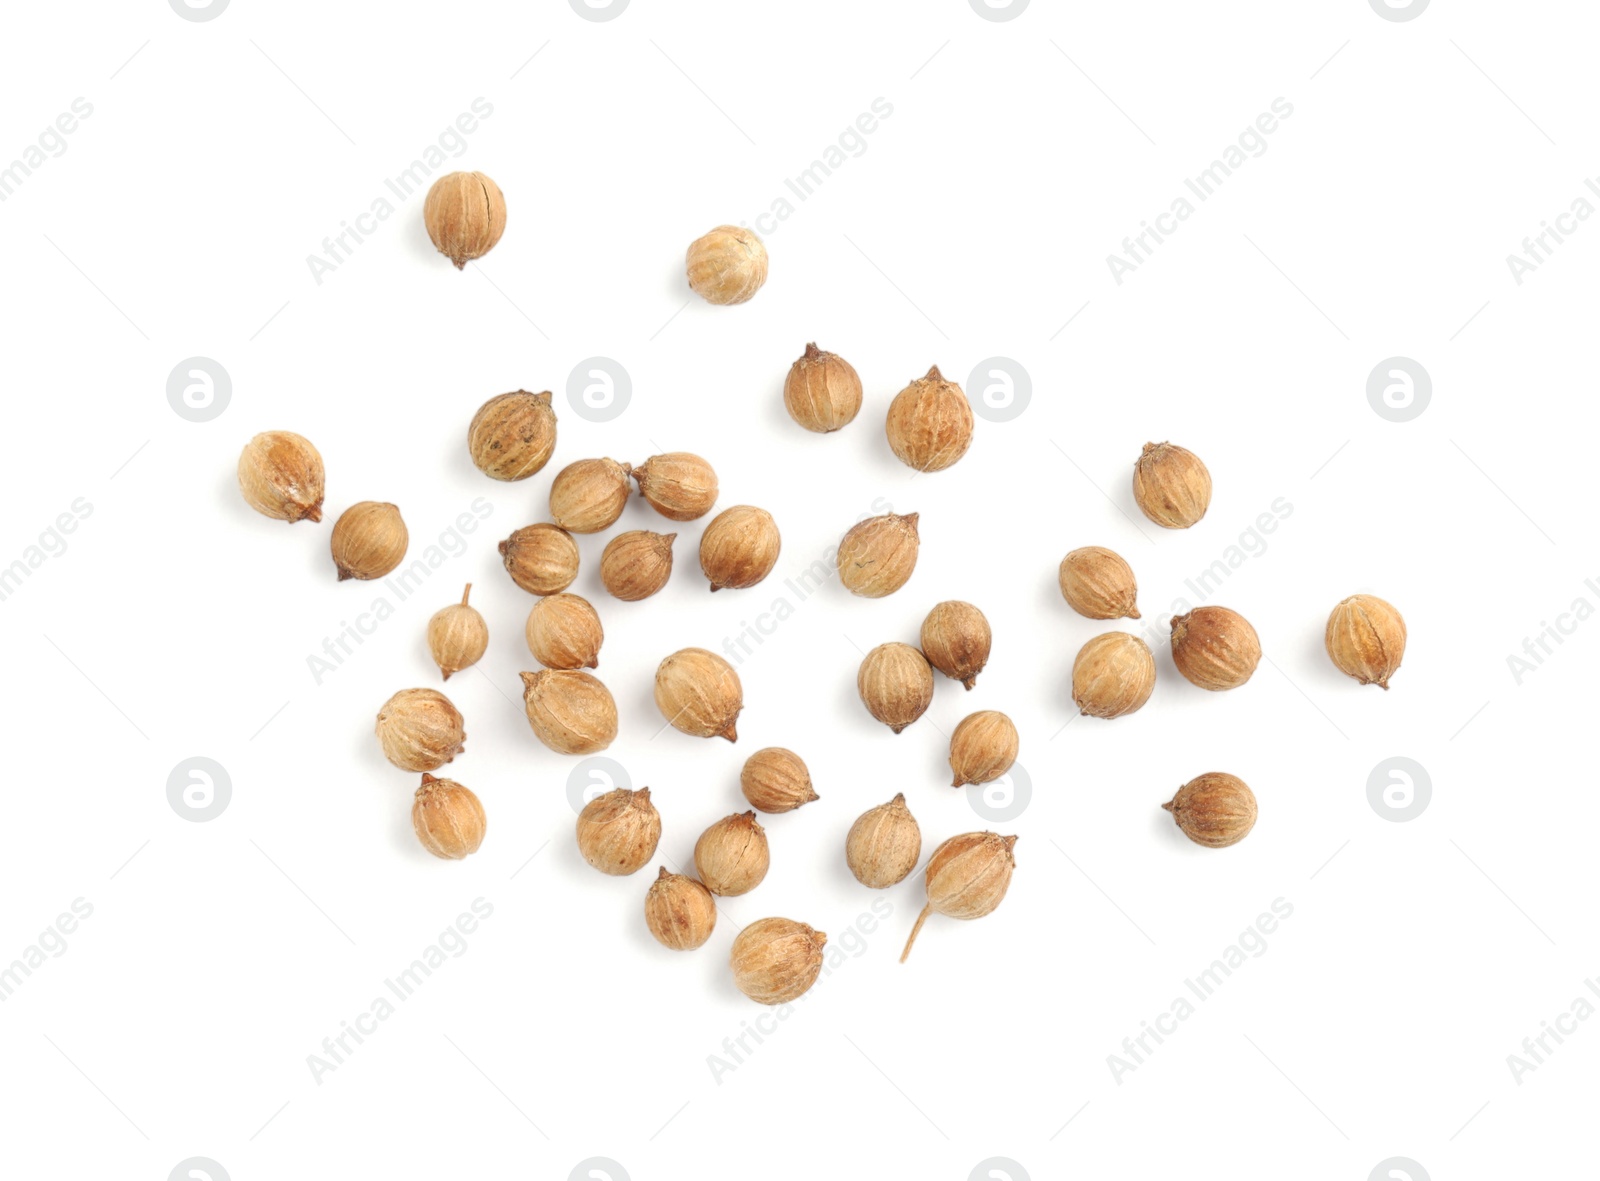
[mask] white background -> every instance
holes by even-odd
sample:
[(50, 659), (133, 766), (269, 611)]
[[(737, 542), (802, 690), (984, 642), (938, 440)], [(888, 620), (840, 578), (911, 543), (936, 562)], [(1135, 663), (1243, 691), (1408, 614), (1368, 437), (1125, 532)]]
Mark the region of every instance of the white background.
[[(153, 0), (9, 12), (0, 162), (19, 154), (80, 95), (94, 112), (0, 207), (8, 415), (1, 564), (10, 564), (80, 496), (93, 512), (0, 608), (10, 687), (0, 962), (10, 962), (80, 896), (94, 912), (0, 1007), (4, 1174), (164, 1179), (181, 1159), (204, 1155), (235, 1177), (566, 1176), (581, 1159), (607, 1157), (633, 1178), (966, 1177), (981, 1159), (1007, 1157), (1008, 1175), (1365, 1178), (1381, 1159), (1408, 1156), (1434, 1178), (1574, 1175), (1600, 1039), (1586, 1024), (1518, 1086), (1505, 1062), (1600, 971), (1589, 897), (1595, 822), (1591, 624), (1516, 684), (1506, 660), (1600, 576), (1592, 540), (1593, 266), (1600, 229), (1584, 226), (1519, 287), (1504, 258), (1580, 195), (1596, 168), (1590, 8), (1439, 2), (1413, 22), (1384, 21), (1364, 2), (1033, 6), (1011, 22), (984, 21), (962, 0), (761, 10), (729, 3), (634, 4), (614, 22), (583, 21), (567, 4), (235, 4), (202, 23)], [(684, 864), (702, 827), (737, 808), (741, 759), (771, 743), (804, 755), (822, 800), (768, 823), (774, 865), (696, 954), (668, 953), (642, 927), (647, 874), (607, 880), (577, 857), (565, 761), (536, 743), (519, 706), (527, 597), (500, 570), (494, 543), (544, 514), (551, 475), (584, 455), (640, 461), (659, 449), (693, 449), (717, 466), (724, 505), (758, 503), (776, 514), (785, 550), (769, 585), (710, 596), (693, 557), (702, 522), (679, 527), (678, 570), (662, 595), (621, 605), (597, 585), (601, 537), (583, 539), (580, 581), (607, 627), (600, 669), (622, 712), (613, 756), (654, 792), (666, 824), (659, 857)], [(1155, 696), (1131, 718), (1068, 723), (1071, 656), (1101, 629), (1059, 601), (1055, 565), (1074, 546), (1111, 545), (1132, 562), (1151, 624), (1280, 497), (1293, 511), (1214, 597), (1254, 622), (1268, 658), (1246, 688), (1212, 696), (1181, 680), (1160, 644)], [(849, 878), (841, 843), (855, 815), (903, 790), (932, 845), (986, 823), (946, 779), (944, 732), (977, 707), (1013, 715), (1032, 784), (1010, 897), (981, 922), (930, 921), (906, 966), (896, 959), (923, 897), (920, 874), (880, 897)], [(676, 647), (720, 648), (879, 498), (922, 517), (922, 562), (903, 592), (866, 602), (830, 583), (739, 666), (748, 701), (735, 747), (660, 730), (651, 672)], [(460, 864), (430, 859), (409, 832), (410, 777), (381, 759), (371, 718), (395, 689), (436, 683), (422, 628), (470, 580), (491, 629), (490, 654), (448, 684), (470, 737), (449, 772), (480, 793), (491, 821), (482, 852)], [(488, 171), (510, 208), (504, 241), (462, 274), (430, 249), (414, 197), (319, 285), (306, 262), (479, 96), (494, 106), (453, 166)], [(333, 580), (329, 523), (356, 499), (398, 502), (418, 552), (481, 496), (493, 512), (469, 543), (319, 686), (306, 659), (382, 590)], [(784, 914), (839, 935), (881, 899), (893, 913), (731, 1074), (708, 1065), (761, 1012), (732, 988), (725, 957), (739, 923)], [(914, 638), (928, 606), (968, 598), (994, 621), (994, 658), (971, 694), (942, 678), (927, 718), (895, 738), (855, 700), (858, 648)], [(957, 381), (995, 354), (1027, 368), (1034, 398), (1013, 423), (980, 422), (970, 454), (949, 472), (912, 478), (882, 440), (887, 400), (934, 362)], [(724, 310), (687, 298), (683, 248), (715, 223), (752, 221), (877, 97), (894, 113), (769, 239), (771, 280), (751, 304)], [(467, 462), (465, 424), (486, 396), (517, 387), (555, 390), (561, 437), (552, 466), (524, 484), (495, 485)], [(276, 427), (311, 437), (328, 465), (326, 521), (286, 526), (248, 511), (232, 475), (243, 442)], [(1337, 674), (1320, 639), (1330, 606), (1353, 592), (1379, 593), (1405, 612), (1411, 643), (1387, 695)], [(479, 896), (495, 912), (426, 986), (320, 1086), (306, 1061)], [(1196, 450), (1214, 473), (1215, 500), (1200, 526), (1169, 534), (1138, 517), (1127, 484), (1142, 443), (1168, 438)], [(1121, 286), (1105, 261), (1281, 96), (1294, 115)], [(1116, 1081), (1106, 1062), (1279, 897), (1294, 916), (1140, 1068)], [(868, 389), (857, 423), (827, 438), (799, 431), (781, 410), (781, 377), (810, 339), (851, 359)], [(1262, 819), (1245, 843), (1220, 853), (1188, 845), (1157, 806), (1184, 780), (1217, 768), (1254, 785)], [(634, 399), (615, 422), (587, 423), (566, 402), (568, 372), (594, 354), (626, 366)], [(1414, 357), (1433, 377), (1432, 405), (1405, 425), (1373, 413), (1366, 376), (1388, 356)], [(186, 422), (165, 401), (168, 372), (196, 354), (227, 368), (234, 394), (214, 421)], [(191, 824), (165, 798), (171, 768), (199, 754), (229, 770), (233, 800), (217, 820)], [(1398, 754), (1427, 767), (1434, 797), (1419, 819), (1393, 824), (1367, 803), (1371, 769)], [(617, 528), (665, 527), (636, 499)]]

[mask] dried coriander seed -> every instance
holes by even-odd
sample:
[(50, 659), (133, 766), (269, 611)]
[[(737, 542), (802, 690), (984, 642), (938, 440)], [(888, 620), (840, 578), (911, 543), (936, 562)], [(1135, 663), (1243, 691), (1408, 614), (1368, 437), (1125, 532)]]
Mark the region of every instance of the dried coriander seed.
[(510, 482), (526, 479), (544, 468), (553, 453), (557, 435), (557, 419), (552, 407), (552, 393), (517, 390), (490, 398), (476, 412), (469, 426), (468, 447), (472, 462), (483, 473), (497, 480)]
[(464, 721), (460, 712), (445, 695), (430, 687), (398, 691), (386, 702), (377, 715), (375, 731), (387, 760), (402, 770), (417, 772), (437, 770), (464, 750)]
[(916, 380), (896, 395), (889, 408), (886, 429), (888, 440), (895, 455), (904, 463), (920, 472), (940, 471), (952, 466), (966, 453), (972, 441), (974, 420), (970, 403), (959, 385), (944, 378), (935, 365), (924, 377)]
[(1212, 848), (1228, 847), (1242, 840), (1252, 830), (1257, 818), (1257, 801), (1251, 789), (1239, 778), (1228, 773), (1212, 772), (1197, 777), (1183, 786), (1163, 808), (1171, 813), (1180, 829), (1193, 843)]
[(777, 746), (756, 751), (744, 764), (740, 778), (741, 789), (747, 801), (758, 811), (771, 814), (788, 812), (818, 799), (806, 764), (792, 751)]
[(470, 789), (455, 781), (423, 774), (421, 783), (414, 795), (412, 813), (413, 828), (420, 842), (428, 852), (442, 859), (461, 859), (479, 850), (486, 831), (486, 816), (480, 800)]
[(644, 866), (654, 855), (661, 833), (661, 818), (650, 798), (649, 787), (635, 791), (621, 787), (595, 797), (580, 811), (576, 827), (577, 842), (581, 854), (588, 864), (606, 874), (616, 876), (630, 875)]
[(349, 579), (370, 580), (382, 577), (393, 571), (404, 558), (409, 542), (408, 532), (397, 506), (387, 503), (366, 501), (353, 505), (340, 515), (331, 532), (330, 547), (339, 582)]
[(851, 593), (868, 598), (884, 597), (903, 587), (915, 569), (920, 544), (918, 528), (919, 514), (898, 515), (891, 513), (861, 521), (846, 533), (840, 543), (836, 556), (841, 582)]
[(519, 587), (535, 595), (549, 595), (564, 591), (576, 578), (579, 566), (579, 551), (571, 535), (558, 526), (546, 522), (518, 528), (498, 548), (507, 572)]
[(618, 732), (618, 717), (614, 699), (603, 683), (586, 671), (546, 669), (536, 673), (522, 672), (525, 711), (531, 728), (542, 743), (557, 753), (573, 755), (593, 754), (609, 746)]
[(858, 670), (858, 693), (863, 703), (874, 718), (888, 726), (897, 735), (925, 713), (932, 700), (934, 686), (931, 667), (921, 652), (906, 643), (892, 642), (880, 645), (867, 654)]
[(1008, 890), (1015, 868), (1014, 847), (1017, 836), (1002, 837), (990, 832), (975, 832), (952, 837), (937, 848), (930, 858), (925, 873), (928, 902), (916, 921), (901, 957), (904, 963), (927, 917), (935, 913), (962, 920), (973, 920), (990, 914), (1001, 904)]
[(672, 452), (654, 456), (631, 470), (632, 478), (637, 482), (641, 495), (657, 512), (671, 520), (684, 522), (704, 516), (714, 506), (719, 490), (716, 473), (709, 463), (699, 456), (685, 452)]
[(570, 464), (557, 474), (552, 484), (549, 497), (551, 521), (570, 532), (584, 534), (600, 532), (614, 525), (624, 510), (631, 491), (631, 465), (606, 458), (580, 460)]
[(961, 721), (951, 734), (949, 762), (954, 775), (952, 787), (992, 782), (1006, 774), (1015, 762), (1019, 748), (1019, 736), (1015, 725), (1006, 714), (990, 710), (973, 713)]
[(990, 626), (982, 611), (968, 602), (946, 601), (936, 605), (924, 620), (921, 630), (921, 642), (923, 654), (932, 666), (949, 678), (960, 681), (968, 691), (974, 687), (978, 674), (983, 670), (990, 656), (992, 637)]
[(643, 530), (634, 530), (620, 533), (607, 544), (602, 554), (600, 566), (601, 581), (608, 592), (622, 601), (639, 601), (658, 593), (668, 582), (673, 566), (673, 543), (677, 534), (664, 534)]
[(237, 467), (237, 480), (244, 499), (256, 511), (268, 517), (293, 523), (303, 519), (320, 523), (325, 481), (323, 461), (316, 448), (302, 436), (288, 431), (268, 431), (253, 436), (241, 453)]
[(1202, 689), (1220, 691), (1236, 688), (1248, 681), (1258, 665), (1261, 655), (1259, 639), (1252, 625), (1234, 610), (1218, 606), (1202, 606), (1171, 619), (1171, 648), (1174, 664), (1185, 678)]
[(530, 652), (538, 662), (548, 668), (561, 670), (592, 669), (598, 666), (598, 653), (605, 638), (599, 615), (590, 603), (580, 596), (564, 592), (535, 600), (525, 625), (525, 636)]
[(423, 214), (426, 230), (436, 249), (450, 259), (459, 271), (468, 262), (486, 255), (500, 240), (506, 225), (506, 204), (500, 189), (492, 179), (480, 172), (454, 172), (441, 177), (430, 187), (424, 202)]
[(427, 642), (433, 659), (446, 681), (455, 673), (478, 662), (486, 651), (489, 637), (486, 623), (481, 613), (469, 605), (471, 586), (469, 582), (465, 587), (460, 603), (442, 608), (431, 617), (427, 626)]
[(1174, 529), (1189, 528), (1203, 518), (1209, 506), (1212, 493), (1212, 481), (1206, 466), (1196, 455), (1182, 447), (1164, 442), (1146, 444), (1134, 470), (1133, 491), (1136, 502), (1147, 518), (1163, 528)]
[(820, 350), (815, 343), (810, 343), (801, 357), (794, 362), (784, 382), (783, 395), (786, 408), (791, 417), (805, 429), (819, 433), (836, 431), (854, 420), (862, 405), (863, 387), (857, 372), (846, 360), (834, 353)]
[(911, 873), (920, 858), (921, 844), (920, 828), (905, 802), (904, 793), (898, 793), (893, 800), (868, 810), (855, 820), (846, 838), (846, 861), (855, 878), (868, 888), (883, 889), (895, 885)]
[(1114, 631), (1094, 637), (1081, 648), (1074, 662), (1072, 673), (1072, 697), (1082, 714), (1109, 719), (1135, 712), (1147, 702), (1153, 690), (1156, 672), (1153, 654), (1141, 638), (1128, 633)]
[(659, 943), (673, 950), (691, 950), (703, 946), (714, 930), (717, 913), (714, 897), (702, 884), (685, 875), (671, 873), (662, 866), (657, 879), (651, 886), (645, 899), (645, 916), (647, 927)]
[(766, 281), (768, 270), (768, 254), (759, 237), (751, 230), (722, 224), (696, 240), (688, 248), (686, 259), (687, 280), (692, 290), (710, 303), (717, 305), (734, 305), (750, 300)]
[(723, 588), (744, 589), (756, 585), (766, 578), (777, 562), (781, 546), (780, 534), (771, 514), (760, 508), (740, 505), (724, 510), (708, 524), (702, 535), (699, 552), (700, 564), (714, 592)]
[(812, 987), (821, 972), (826, 935), (803, 923), (775, 917), (759, 920), (744, 928), (735, 939), (730, 954), (730, 964), (736, 986), (750, 999), (769, 1006), (785, 1004), (797, 999)]
[(742, 685), (733, 667), (723, 658), (705, 649), (686, 648), (670, 655), (661, 662), (655, 677), (654, 698), (663, 718), (681, 732), (698, 737), (722, 737), (731, 742), (736, 741), (736, 719), (743, 708)]
[(1407, 633), (1403, 617), (1391, 604), (1375, 596), (1360, 594), (1342, 600), (1331, 613), (1325, 631), (1325, 646), (1330, 658), (1338, 669), (1362, 684), (1376, 684), (1387, 691), (1389, 680), (1399, 668), (1404, 655)]
[(1136, 606), (1137, 586), (1132, 569), (1124, 559), (1112, 550), (1096, 546), (1074, 549), (1066, 555), (1059, 566), (1058, 581), (1062, 596), (1075, 611), (1089, 619), (1141, 618)]
[(695, 845), (694, 862), (699, 879), (711, 893), (721, 896), (735, 896), (744, 894), (755, 888), (765, 877), (770, 865), (770, 855), (765, 832), (752, 811), (731, 815), (713, 824), (702, 833)]

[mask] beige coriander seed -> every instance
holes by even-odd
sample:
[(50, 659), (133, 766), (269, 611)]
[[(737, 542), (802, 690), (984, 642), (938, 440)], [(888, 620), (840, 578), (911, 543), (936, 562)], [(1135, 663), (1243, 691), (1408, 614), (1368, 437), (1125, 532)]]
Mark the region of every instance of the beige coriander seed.
[(1179, 828), (1194, 843), (1211, 848), (1223, 848), (1238, 843), (1252, 830), (1257, 818), (1257, 801), (1251, 789), (1238, 777), (1227, 773), (1211, 772), (1197, 777), (1179, 789), (1172, 800), (1161, 806), (1172, 814)]
[(991, 710), (973, 713), (961, 721), (951, 734), (949, 763), (954, 775), (952, 787), (989, 783), (1005, 775), (1015, 762), (1019, 748), (1019, 736), (1013, 721), (1003, 713)]
[(1072, 672), (1072, 697), (1082, 714), (1108, 719), (1135, 712), (1147, 702), (1153, 690), (1156, 672), (1153, 655), (1143, 640), (1129, 633), (1113, 631), (1094, 637), (1081, 648), (1075, 659)]
[(241, 453), (237, 467), (237, 480), (244, 499), (256, 511), (268, 517), (293, 523), (303, 519), (320, 523), (325, 481), (323, 461), (316, 448), (302, 436), (289, 431), (269, 431), (253, 436)]
[(576, 578), (579, 566), (579, 550), (572, 536), (558, 526), (547, 523), (539, 523), (519, 528), (498, 545), (498, 549), (508, 574), (519, 587), (535, 595), (549, 595), (564, 591)]
[(1372, 595), (1358, 594), (1342, 600), (1331, 613), (1325, 631), (1325, 646), (1330, 658), (1338, 669), (1362, 684), (1376, 684), (1387, 691), (1390, 678), (1399, 668), (1404, 655), (1407, 633), (1405, 622), (1398, 610), (1384, 600)]
[(755, 888), (765, 877), (771, 864), (767, 835), (752, 811), (729, 816), (713, 824), (701, 834), (694, 847), (694, 863), (701, 882), (714, 894), (721, 896), (739, 896)]
[(666, 657), (657, 668), (653, 697), (664, 719), (680, 732), (697, 737), (722, 737), (731, 742), (736, 741), (736, 719), (743, 708), (742, 685), (736, 672), (725, 659), (705, 649), (685, 648)]
[(859, 696), (872, 716), (898, 734), (922, 716), (931, 703), (934, 689), (932, 670), (922, 652), (906, 643), (892, 642), (880, 645), (867, 654), (859, 668), (857, 682)]
[(1252, 625), (1234, 610), (1218, 606), (1202, 606), (1171, 619), (1171, 651), (1175, 666), (1186, 679), (1202, 689), (1220, 691), (1236, 688), (1249, 680), (1262, 657), (1259, 639)]
[(720, 513), (706, 527), (701, 539), (699, 553), (700, 563), (713, 592), (724, 588), (743, 589), (756, 585), (768, 576), (777, 562), (781, 547), (781, 538), (773, 517), (765, 510), (751, 506), (735, 506)]
[(598, 666), (598, 654), (605, 637), (598, 613), (586, 599), (570, 593), (560, 593), (537, 599), (529, 613), (525, 626), (525, 638), (531, 654), (544, 667), (560, 670), (591, 669)]
[(430, 188), (424, 202), (423, 215), (429, 237), (436, 249), (450, 259), (459, 271), (468, 262), (486, 255), (500, 240), (506, 225), (506, 204), (500, 189), (492, 179), (480, 172), (454, 172), (439, 178)]
[(433, 659), (446, 681), (453, 674), (477, 663), (486, 651), (489, 637), (486, 623), (481, 613), (468, 604), (471, 588), (470, 582), (465, 587), (460, 603), (443, 607), (431, 617), (427, 626), (427, 642)]
[(677, 534), (664, 534), (643, 530), (622, 532), (609, 542), (602, 553), (600, 565), (601, 582), (609, 593), (623, 601), (639, 601), (658, 593), (668, 582), (673, 566), (673, 543)]
[(792, 751), (778, 747), (770, 747), (758, 751), (745, 762), (740, 775), (741, 789), (747, 801), (760, 812), (772, 814), (788, 812), (818, 799), (806, 764)]
[(947, 677), (961, 682), (967, 690), (973, 689), (978, 675), (987, 664), (991, 651), (992, 635), (989, 623), (981, 610), (969, 603), (958, 601), (946, 601), (936, 605), (924, 620), (921, 630), (921, 643), (923, 654), (932, 666)]
[(407, 771), (433, 771), (449, 762), (464, 749), (464, 721), (460, 712), (446, 696), (430, 687), (398, 691), (383, 706), (377, 715), (375, 731), (385, 756), (394, 766)]
[(536, 393), (518, 390), (490, 398), (476, 412), (469, 426), (468, 437), (469, 454), (475, 466), (486, 475), (500, 481), (521, 481), (542, 470), (552, 455), (557, 439), (557, 422), (550, 391)]
[(560, 754), (585, 755), (596, 753), (608, 747), (617, 735), (618, 717), (614, 699), (606, 686), (590, 673), (580, 670), (546, 670), (535, 673), (522, 672), (525, 712), (536, 737), (548, 748)]
[(553, 481), (549, 497), (551, 521), (572, 533), (589, 534), (603, 531), (615, 524), (623, 512), (632, 488), (630, 481), (632, 466), (606, 458), (578, 460), (561, 470)]
[(910, 579), (916, 565), (920, 543), (918, 526), (919, 514), (898, 515), (891, 513), (862, 521), (849, 530), (841, 540), (836, 558), (842, 584), (852, 593), (866, 598), (880, 598), (897, 591)]
[(1015, 868), (1014, 847), (1018, 837), (977, 831), (953, 837), (936, 848), (924, 870), (928, 902), (916, 921), (900, 959), (904, 963), (928, 916), (934, 913), (962, 920), (971, 920), (987, 916), (999, 906), (1007, 893)]
[(390, 503), (366, 501), (353, 505), (342, 513), (331, 531), (330, 548), (339, 580), (372, 580), (391, 573), (404, 558), (409, 542), (408, 531), (397, 507)]
[(1090, 545), (1069, 552), (1061, 562), (1058, 573), (1059, 586), (1063, 598), (1076, 612), (1090, 619), (1141, 618), (1136, 606), (1137, 586), (1132, 569), (1124, 559), (1112, 550)]
[(886, 432), (892, 450), (901, 461), (920, 472), (940, 471), (953, 465), (966, 453), (972, 441), (974, 418), (967, 396), (956, 383), (946, 380), (935, 365), (925, 376), (914, 381), (894, 397), (888, 412)]
[(751, 230), (722, 224), (696, 240), (688, 248), (686, 259), (687, 280), (692, 290), (710, 303), (717, 305), (734, 305), (750, 300), (766, 281), (768, 270), (768, 254), (760, 238)]
[(710, 938), (715, 926), (717, 913), (714, 897), (701, 883), (685, 875), (671, 873), (663, 866), (647, 893), (644, 907), (646, 924), (654, 938), (664, 946), (674, 950), (693, 950), (703, 945)]
[(1203, 518), (1209, 506), (1212, 493), (1212, 481), (1205, 464), (1189, 450), (1166, 442), (1146, 444), (1134, 468), (1133, 481), (1134, 498), (1145, 516), (1161, 527), (1172, 529), (1189, 528)]
[(580, 812), (576, 826), (577, 843), (584, 860), (592, 867), (608, 875), (625, 876), (642, 869), (654, 855), (662, 830), (661, 818), (650, 797), (649, 787), (635, 791), (621, 787), (595, 797)]
[(790, 416), (805, 429), (819, 433), (835, 431), (850, 423), (859, 412), (863, 399), (863, 388), (859, 376), (850, 363), (836, 354), (818, 349), (812, 342), (790, 368), (783, 387), (784, 402)]
[(919, 826), (906, 804), (904, 793), (899, 793), (890, 801), (870, 809), (857, 818), (850, 828), (846, 840), (846, 862), (856, 879), (869, 888), (884, 889), (899, 883), (912, 872), (920, 858), (921, 835)]
[(731, 948), (730, 963), (736, 986), (750, 999), (769, 1006), (786, 1004), (797, 999), (810, 989), (821, 973), (826, 935), (803, 923), (784, 918), (775, 917), (758, 920), (740, 931)]
[(714, 505), (719, 491), (716, 473), (709, 463), (699, 456), (685, 452), (672, 452), (654, 456), (631, 470), (632, 478), (637, 482), (641, 495), (657, 512), (673, 521), (684, 522), (704, 516)]
[(486, 831), (486, 816), (480, 800), (470, 789), (455, 781), (423, 774), (421, 783), (414, 795), (412, 813), (413, 828), (420, 842), (428, 852), (441, 859), (461, 859), (479, 850)]

